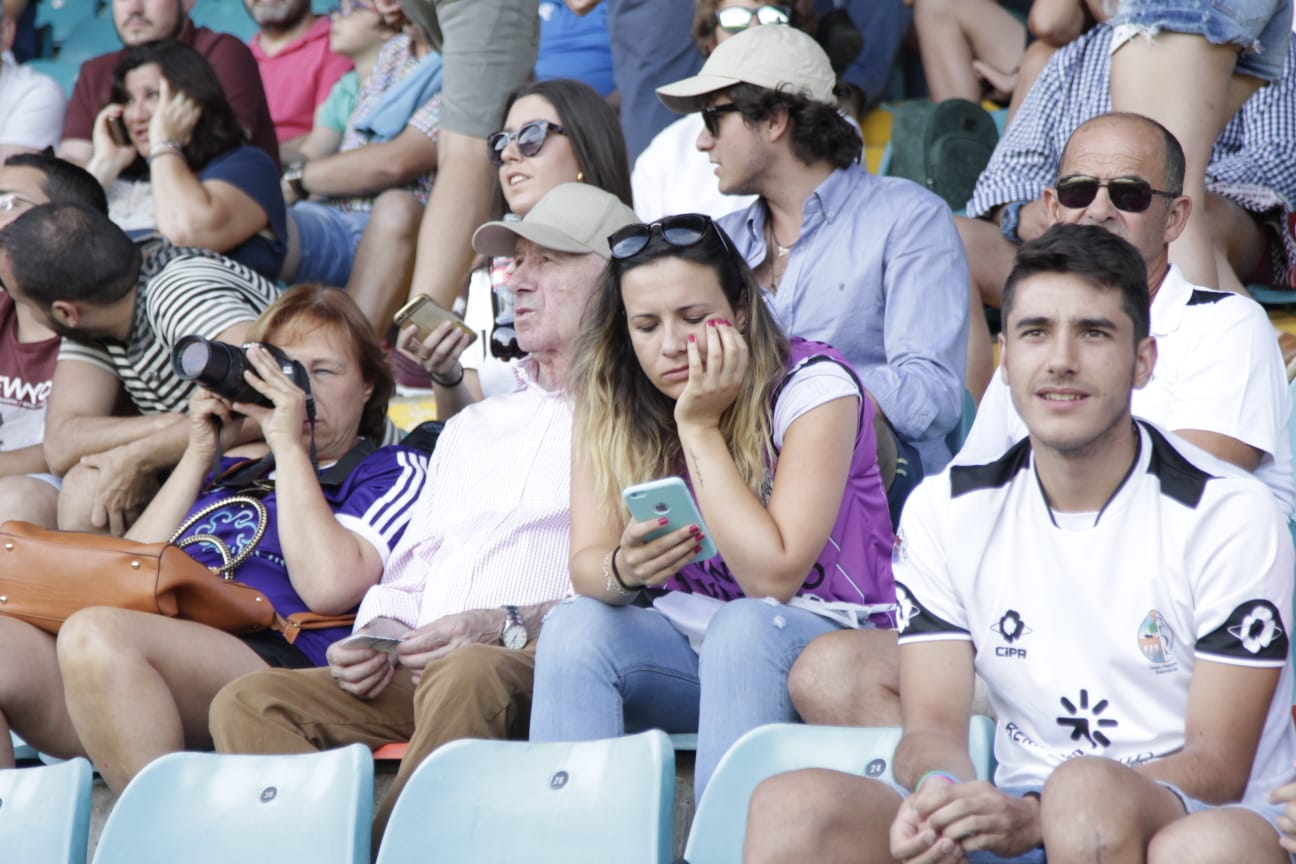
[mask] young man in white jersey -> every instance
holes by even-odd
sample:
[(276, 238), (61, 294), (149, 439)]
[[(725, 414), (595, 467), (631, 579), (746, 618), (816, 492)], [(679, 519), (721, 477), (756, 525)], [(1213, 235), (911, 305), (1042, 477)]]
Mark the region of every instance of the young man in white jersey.
[[(1135, 247), (1097, 226), (1057, 225), (1022, 249), (1004, 291), (1003, 370), (1030, 436), (990, 465), (952, 467), (916, 489), (902, 517), (894, 564), (900, 613), (900, 692), (905, 734), (893, 758), (898, 786), (825, 770), (782, 775), (764, 783), (751, 802), (746, 861), (1044, 862), (1234, 862), (1286, 864), (1275, 825), (1281, 811), (1264, 794), (1289, 775), (1296, 748), (1287, 697), (1291, 684), (1286, 617), (1292, 590), (1293, 551), (1284, 520), (1264, 486), (1244, 472), (1129, 414), (1131, 390), (1147, 384), (1156, 361), (1156, 342), (1149, 334), (1146, 270)], [(985, 680), (996, 719), (994, 784), (976, 780), (966, 746), (975, 672)]]

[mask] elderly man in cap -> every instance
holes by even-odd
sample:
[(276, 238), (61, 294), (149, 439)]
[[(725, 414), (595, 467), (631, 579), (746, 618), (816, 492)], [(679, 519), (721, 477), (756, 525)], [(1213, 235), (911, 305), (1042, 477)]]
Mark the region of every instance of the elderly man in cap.
[[(608, 193), (583, 183), (555, 186), (521, 222), (492, 222), (477, 228), (472, 245), (481, 254), (514, 257), (518, 266), (509, 282), (517, 297), (516, 337), (529, 357), (517, 365), (517, 390), (469, 406), (446, 425), (429, 466), (429, 482), (411, 517), (411, 528), (386, 565), (382, 582), (370, 590), (360, 606), (355, 636), (331, 646), (328, 669), (267, 671), (237, 680), (220, 692), (211, 709), (211, 729), (219, 751), (251, 753), (309, 752), (359, 741), (372, 747), (409, 738), (410, 744), (394, 783), (376, 815), (374, 834), (379, 838), (401, 788), (423, 759), (443, 743), (460, 737), (525, 738), (530, 710), (535, 642), (547, 609), (571, 592), (568, 572), (571, 409), (563, 389), (584, 308), (609, 255), (607, 235), (637, 220), (633, 212)], [(391, 637), (395, 643), (356, 637)]]
[(939, 471), (951, 457), (944, 438), (961, 418), (968, 305), (967, 264), (949, 208), (936, 196), (910, 181), (870, 176), (858, 163), (863, 146), (858, 133), (837, 111), (834, 96), (835, 80), (828, 57), (811, 37), (792, 27), (749, 28), (719, 45), (696, 76), (657, 89), (662, 102), (679, 113), (701, 112), (704, 124), (696, 145), (710, 156), (723, 194), (758, 194), (755, 204), (721, 219), (721, 224), (753, 269), (776, 315), (790, 334), (827, 342), (845, 354), (885, 418), (878, 435), (880, 452), (893, 442), (904, 460), (890, 491), (893, 515), (907, 490), (925, 473)]

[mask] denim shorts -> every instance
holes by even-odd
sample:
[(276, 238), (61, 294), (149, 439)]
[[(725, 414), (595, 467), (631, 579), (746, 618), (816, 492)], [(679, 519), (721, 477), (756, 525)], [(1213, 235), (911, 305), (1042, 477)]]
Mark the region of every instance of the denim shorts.
[(1111, 20), (1114, 30), (1111, 46), (1112, 52), (1137, 35), (1154, 36), (1162, 30), (1200, 35), (1213, 44), (1235, 44), (1242, 47), (1235, 71), (1271, 82), (1280, 79), (1288, 49), (1292, 17), (1292, 0), (1121, 0), (1116, 14)]
[[(1039, 848), (1027, 852), (1017, 857), (1005, 858), (986, 851), (974, 851), (968, 855), (969, 864), (1046, 864), (1045, 850)], [(1217, 806), (1202, 802), (1189, 796), (1172, 784), (1156, 781), (1177, 796), (1184, 807), (1186, 815), (1213, 809)], [(1235, 806), (1255, 812), (1268, 822), (1278, 834), (1276, 820), (1283, 810), (1283, 805), (1273, 805), (1265, 802), (1252, 805), (1235, 804), (1226, 806)], [(1005, 787), (999, 790), (1011, 797), (1022, 797), (1028, 793), (1042, 793), (1042, 786), (1022, 786), (1020, 787)], [(912, 794), (904, 787), (895, 782), (887, 784), (903, 799)], [(1293, 864), (1296, 864), (1296, 855), (1291, 855)]]
[(296, 227), (299, 241), (299, 260), (293, 279), (294, 283), (317, 282), (329, 286), (344, 287), (348, 282), (358, 242), (369, 221), (370, 213), (345, 211), (318, 202), (299, 202), (287, 210)]

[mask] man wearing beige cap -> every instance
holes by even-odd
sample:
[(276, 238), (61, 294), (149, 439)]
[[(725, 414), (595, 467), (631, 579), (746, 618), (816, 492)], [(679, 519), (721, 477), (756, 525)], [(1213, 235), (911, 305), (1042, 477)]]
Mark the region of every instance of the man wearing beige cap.
[(925, 473), (937, 473), (951, 457), (944, 437), (959, 422), (963, 396), (968, 300), (966, 260), (949, 209), (939, 198), (908, 180), (872, 177), (858, 164), (863, 141), (835, 108), (835, 80), (828, 57), (813, 39), (795, 28), (763, 26), (748, 29), (719, 44), (697, 75), (657, 89), (663, 104), (680, 113), (701, 111), (705, 127), (696, 144), (714, 163), (721, 193), (760, 195), (753, 205), (723, 218), (721, 224), (755, 272), (773, 310), (789, 333), (834, 345), (851, 362), (888, 423), (891, 435), (878, 435), (883, 446), (893, 439), (904, 462), (889, 493), (894, 516), (905, 492)]
[(380, 837), (400, 789), (423, 758), (452, 739), (525, 737), (530, 710), (535, 642), (546, 610), (571, 592), (568, 570), (571, 409), (563, 390), (583, 311), (610, 254), (606, 236), (638, 219), (613, 196), (584, 183), (555, 186), (520, 222), (491, 222), (476, 229), (472, 246), (483, 255), (514, 256), (518, 265), (509, 282), (516, 294), (516, 338), (529, 357), (517, 364), (517, 390), (468, 406), (447, 423), (428, 467), (429, 481), (410, 518), (410, 528), (385, 565), (383, 580), (366, 594), (357, 616), (355, 636), (328, 649), (329, 668), (269, 671), (240, 678), (220, 692), (210, 711), (211, 730), (219, 751), (249, 753), (305, 753), (359, 741), (372, 747), (408, 739), (410, 744), (391, 789), (377, 812), (373, 836)]

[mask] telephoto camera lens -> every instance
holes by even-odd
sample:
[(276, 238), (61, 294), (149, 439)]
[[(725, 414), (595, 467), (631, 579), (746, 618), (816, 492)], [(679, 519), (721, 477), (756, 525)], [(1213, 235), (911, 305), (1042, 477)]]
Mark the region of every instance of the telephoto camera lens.
[[(245, 348), (190, 335), (181, 339), (174, 349), (172, 359), (173, 368), (182, 379), (192, 381), (218, 395), (233, 401), (273, 407), (273, 403), (250, 386), (244, 378), (244, 374), (250, 367)], [(290, 358), (278, 347), (265, 343), (259, 343), (268, 351), (278, 364), (283, 374), (306, 393), (310, 393), (309, 377), (302, 364)]]

